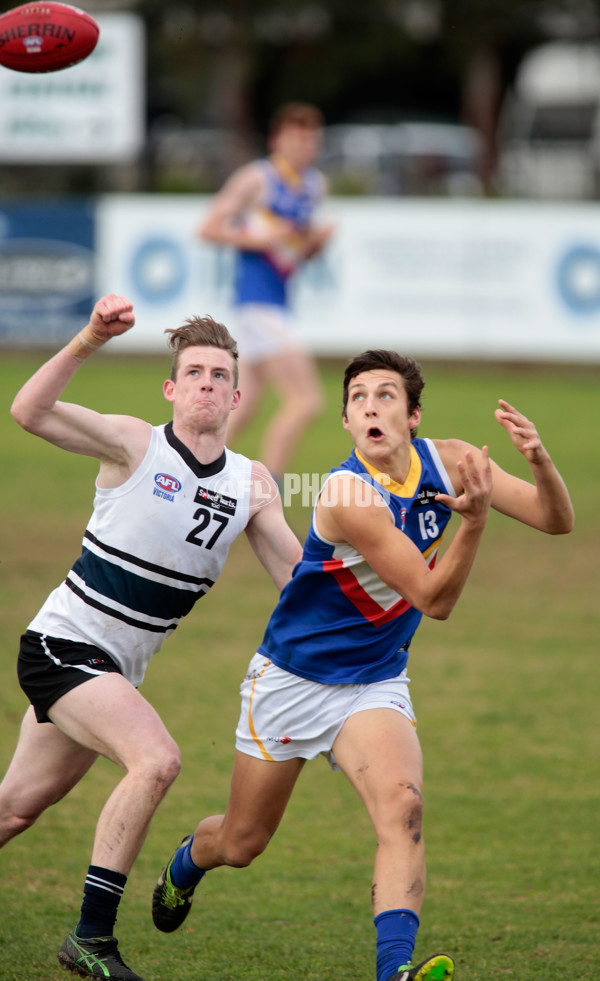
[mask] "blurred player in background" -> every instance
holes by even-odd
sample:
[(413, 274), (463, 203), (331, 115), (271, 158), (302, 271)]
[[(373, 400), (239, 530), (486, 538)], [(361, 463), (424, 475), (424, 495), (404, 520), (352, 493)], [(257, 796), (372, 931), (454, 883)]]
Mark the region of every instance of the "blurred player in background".
[(32, 825), (45, 809), (63, 798), (86, 773), (100, 754), (126, 771), (99, 816), (79, 922), (60, 947), (59, 964), (76, 974), (113, 981), (143, 981), (122, 962), (113, 930), (127, 877), (144, 841), (153, 814), (180, 770), (179, 750), (156, 712), (138, 691), (149, 662), (181, 620), (218, 579), (233, 540), (244, 530), (258, 558), (281, 590), (302, 550), (285, 521), (279, 494), (267, 468), (225, 448), (226, 422), (239, 403), (236, 344), (226, 328), (209, 317), (189, 319), (182, 327), (167, 331), (173, 356), (172, 373), (162, 390), (173, 408), (173, 422), (154, 427), (138, 417), (104, 414), (58, 399), (84, 359), (108, 341), (133, 327), (134, 315), (130, 301), (111, 294), (96, 303), (88, 326), (26, 382), (14, 400), (11, 413), (23, 428), (64, 449), (99, 459), (94, 509), (84, 535), (82, 552), (63, 582), (49, 596), (22, 637), (18, 664), (19, 680), (31, 703), (24, 718), (15, 754), (0, 788), (0, 846)]
[(322, 412), (323, 398), (316, 366), (293, 330), (288, 281), (302, 263), (321, 252), (331, 237), (333, 225), (315, 222), (315, 212), (325, 197), (325, 177), (312, 166), (321, 146), (323, 119), (320, 110), (304, 103), (289, 103), (277, 110), (270, 124), (268, 158), (250, 162), (235, 172), (214, 198), (198, 229), (201, 238), (237, 249), (234, 302), (236, 310), (235, 332), (239, 347), (242, 402), (230, 424), (228, 438), (231, 442), (252, 417), (266, 386), (276, 389), (280, 404), (264, 433), (261, 459), (279, 481), (306, 426)]
[[(188, 913), (195, 887), (207, 871), (223, 865), (245, 867), (264, 850), (278, 826), (304, 762), (322, 754), (349, 779), (366, 808), (378, 838), (371, 896), (377, 936), (376, 981), (450, 981), (454, 973), (453, 958), (441, 952), (413, 965), (413, 954), (425, 890), (425, 857), (423, 835), (423, 766), (407, 674), (408, 650), (423, 615), (446, 620), (460, 597), (480, 542), (490, 507), (549, 535), (570, 532), (574, 520), (568, 492), (532, 422), (502, 399), (495, 417), (530, 465), (533, 483), (514, 477), (489, 460), (488, 453), (460, 440), (416, 438), (423, 380), (418, 364), (389, 351), (368, 351), (354, 359), (345, 371), (343, 424), (356, 445), (349, 458), (331, 471), (317, 500), (302, 559), (282, 594), (242, 685), (242, 708), (236, 735), (236, 755), (227, 813), (206, 818), (180, 845), (158, 879), (153, 898), (153, 922), (166, 933), (179, 927)], [(437, 551), (453, 511), (461, 517), (460, 527), (437, 564)]]

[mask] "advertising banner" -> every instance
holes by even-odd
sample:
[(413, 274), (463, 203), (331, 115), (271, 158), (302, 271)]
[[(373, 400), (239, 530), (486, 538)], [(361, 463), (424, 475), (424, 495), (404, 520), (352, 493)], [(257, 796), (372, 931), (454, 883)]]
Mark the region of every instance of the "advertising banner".
[(96, 164), (126, 162), (135, 158), (143, 148), (145, 135), (145, 28), (142, 19), (127, 12), (95, 15), (100, 29), (98, 45), (87, 59), (65, 71), (27, 74), (0, 67), (0, 162), (43, 163), (83, 163)]
[(94, 206), (92, 200), (83, 199), (49, 203), (14, 204), (0, 199), (0, 345), (58, 347), (67, 342), (87, 321), (95, 299)]
[[(393, 347), (419, 357), (548, 361), (600, 361), (600, 205), (408, 199), (336, 199), (329, 208), (338, 230), (324, 255), (306, 264), (293, 287), (293, 302), (299, 335), (316, 354), (348, 356), (369, 346)], [(134, 302), (138, 325), (121, 343), (133, 348), (164, 349), (164, 328), (175, 326), (189, 315), (209, 313), (234, 327), (230, 303), (233, 262), (231, 251), (197, 241), (196, 228), (209, 199), (202, 196), (111, 195), (98, 201), (98, 292), (122, 292)]]

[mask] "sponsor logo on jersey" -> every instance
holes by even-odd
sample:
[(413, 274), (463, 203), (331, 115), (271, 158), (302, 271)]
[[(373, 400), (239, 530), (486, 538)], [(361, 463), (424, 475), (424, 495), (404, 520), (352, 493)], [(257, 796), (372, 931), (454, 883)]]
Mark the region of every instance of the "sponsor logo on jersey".
[(154, 477), (154, 482), (160, 489), (169, 493), (177, 493), (181, 488), (181, 483), (177, 478), (165, 473), (157, 473)]
[(235, 515), (237, 503), (236, 499), (230, 497), (204, 487), (198, 486), (194, 500), (196, 503), (201, 504), (216, 511), (222, 512), (231, 515)]
[(414, 507), (424, 507), (429, 506), (433, 503), (437, 503), (435, 500), (436, 494), (444, 492), (439, 489), (427, 487), (420, 490), (414, 502)]
[(278, 743), (283, 744), (287, 744), (292, 741), (292, 737), (286, 736), (280, 737), (274, 736), (266, 737), (265, 742)]

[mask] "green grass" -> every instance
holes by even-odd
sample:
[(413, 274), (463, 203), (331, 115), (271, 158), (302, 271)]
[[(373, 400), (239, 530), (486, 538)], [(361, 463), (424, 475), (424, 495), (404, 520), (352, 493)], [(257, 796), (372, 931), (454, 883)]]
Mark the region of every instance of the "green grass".
[[(600, 866), (598, 847), (599, 672), (597, 666), (597, 545), (599, 534), (598, 371), (572, 367), (536, 369), (427, 363), (422, 435), (457, 436), (488, 445), (499, 464), (527, 476), (527, 468), (493, 418), (497, 397), (507, 397), (533, 418), (570, 487), (578, 520), (573, 535), (550, 539), (493, 514), (466, 592), (448, 623), (424, 622), (412, 648), (411, 677), (426, 765), (426, 830), (429, 880), (416, 956), (447, 948), (457, 959), (457, 980), (596, 981), (600, 939), (598, 901)], [(351, 788), (321, 760), (306, 767), (279, 831), (265, 854), (249, 870), (218, 870), (206, 877), (185, 928), (168, 938), (155, 931), (148, 912), (156, 875), (175, 844), (204, 815), (220, 811), (226, 802), (241, 678), (275, 600), (274, 588), (240, 539), (220, 580), (152, 663), (142, 692), (157, 708), (182, 749), (183, 771), (157, 814), (127, 888), (117, 924), (125, 959), (149, 981), (285, 981), (289, 978), (367, 980), (374, 975), (374, 932), (370, 917), (370, 881), (374, 847), (372, 828)], [(3, 352), (0, 368), (0, 441), (4, 473), (0, 535), (2, 594), (0, 685), (0, 768), (9, 764), (25, 703), (14, 672), (18, 637), (47, 594), (66, 572), (78, 551), (92, 499), (96, 462), (61, 452), (22, 432), (7, 416), (12, 395), (43, 358)], [(2, 852), (2, 917), (0, 921), (0, 980), (45, 981), (62, 977), (55, 952), (77, 917), (97, 812), (119, 776), (114, 767), (102, 760), (71, 794)], [(78, 373), (65, 397), (111, 412), (130, 412), (160, 423), (170, 415), (160, 393), (167, 360), (100, 356)], [(350, 443), (340, 424), (340, 365), (322, 365), (330, 408), (299, 447), (293, 469), (319, 474), (346, 456)], [(256, 456), (262, 422), (271, 409), (270, 403), (239, 448)], [(288, 519), (302, 537), (310, 512), (294, 500)]]

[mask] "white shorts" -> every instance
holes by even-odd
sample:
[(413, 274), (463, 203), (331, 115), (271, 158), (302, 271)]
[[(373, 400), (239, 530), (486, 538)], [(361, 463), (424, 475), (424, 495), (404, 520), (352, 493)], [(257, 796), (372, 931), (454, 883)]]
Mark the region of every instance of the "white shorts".
[(281, 354), (303, 350), (301, 345), (294, 336), (292, 330), (292, 319), (288, 310), (284, 307), (272, 304), (246, 303), (234, 308), (234, 327), (232, 331), (237, 342), (240, 358), (250, 363), (260, 361)]
[(416, 721), (409, 692), (409, 679), (405, 670), (396, 678), (365, 684), (347, 684), (327, 685), (307, 680), (279, 668), (263, 655), (257, 653), (252, 659), (241, 686), (242, 706), (236, 734), (236, 749), (247, 755), (268, 760), (282, 761), (294, 758), (313, 759), (323, 753), (333, 769), (338, 769), (331, 749), (346, 719), (358, 712), (376, 708), (390, 708), (404, 715), (416, 728)]

